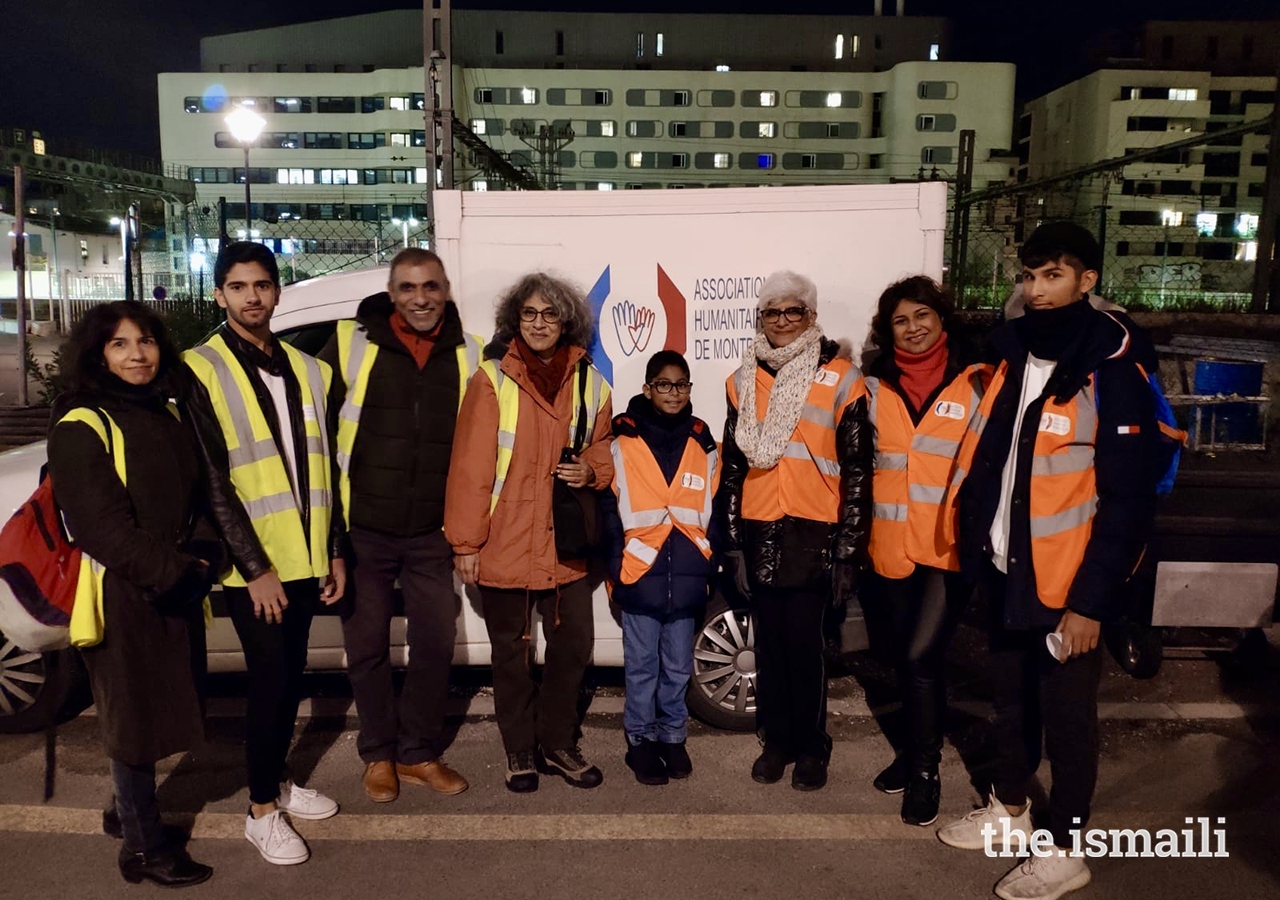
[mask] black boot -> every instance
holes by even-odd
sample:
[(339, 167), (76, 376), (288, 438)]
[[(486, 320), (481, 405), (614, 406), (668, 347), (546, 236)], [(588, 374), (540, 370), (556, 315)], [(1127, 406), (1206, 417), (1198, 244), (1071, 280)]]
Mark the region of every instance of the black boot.
[(792, 762), (793, 758), (790, 753), (777, 747), (766, 744), (763, 751), (753, 764), (751, 772), (752, 779), (758, 783), (765, 784), (775, 783), (781, 779), (785, 773), (786, 766)]
[(178, 888), (202, 883), (210, 878), (213, 871), (211, 867), (193, 861), (184, 851), (164, 849), (150, 853), (131, 853), (122, 848), (118, 857), (119, 868), (125, 880), (135, 884), (149, 880), (163, 887)]
[(797, 758), (792, 777), (792, 787), (797, 790), (806, 791), (815, 791), (824, 787), (827, 781), (827, 760), (823, 757), (803, 755)]
[(902, 793), (906, 789), (910, 767), (909, 762), (904, 756), (897, 756), (892, 763), (878, 774), (873, 781), (873, 787), (879, 791), (888, 794)]
[(940, 779), (936, 768), (912, 771), (909, 775), (902, 800), (901, 817), (905, 824), (920, 826), (931, 825), (937, 819), (940, 803)]
[(658, 742), (651, 740), (642, 740), (636, 744), (629, 744), (625, 759), (626, 765), (633, 771), (638, 782), (645, 785), (664, 785), (668, 783), (668, 774)]
[(690, 776), (693, 769), (691, 760), (687, 752), (685, 740), (677, 743), (659, 742), (659, 748), (669, 776), (675, 779), (683, 779)]

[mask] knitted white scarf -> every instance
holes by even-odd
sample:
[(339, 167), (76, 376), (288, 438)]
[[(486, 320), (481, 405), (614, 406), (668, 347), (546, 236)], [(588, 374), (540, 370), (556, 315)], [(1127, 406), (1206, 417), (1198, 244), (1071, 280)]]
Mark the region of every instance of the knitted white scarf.
[[(736, 431), (736, 442), (754, 469), (770, 469), (777, 465), (800, 420), (804, 404), (820, 360), (822, 329), (815, 323), (791, 343), (783, 347), (772, 347), (763, 333), (758, 333), (743, 354), (741, 367), (736, 375), (739, 404), (739, 415)], [(757, 420), (756, 371), (758, 360), (767, 364), (777, 372), (768, 400), (767, 410), (763, 421)]]

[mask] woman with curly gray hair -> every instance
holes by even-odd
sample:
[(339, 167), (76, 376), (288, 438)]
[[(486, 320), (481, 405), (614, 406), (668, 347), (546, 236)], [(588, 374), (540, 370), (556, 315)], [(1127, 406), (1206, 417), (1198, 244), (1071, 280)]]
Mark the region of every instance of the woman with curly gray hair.
[[(603, 775), (583, 758), (576, 744), (578, 692), (594, 645), (592, 597), (582, 553), (557, 540), (553, 512), (555, 480), (576, 489), (605, 490), (612, 482), (610, 387), (586, 356), (595, 323), (581, 291), (570, 283), (541, 272), (524, 276), (498, 303), (494, 341), (486, 350), (486, 359), (469, 383), (457, 421), (446, 493), (444, 531), (454, 551), (457, 573), (466, 584), (478, 584), (491, 647), (496, 714), (507, 757), (505, 784), (515, 793), (537, 790), (539, 771), (560, 776), (574, 786), (589, 788), (600, 785)], [(535, 604), (540, 611), (547, 647), (541, 689), (536, 689), (531, 674), (530, 611)]]

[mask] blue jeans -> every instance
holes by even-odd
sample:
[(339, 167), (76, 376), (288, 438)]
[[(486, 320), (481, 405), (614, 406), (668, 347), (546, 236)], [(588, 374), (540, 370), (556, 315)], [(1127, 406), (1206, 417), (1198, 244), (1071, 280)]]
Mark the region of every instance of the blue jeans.
[(121, 823), (125, 850), (132, 853), (153, 853), (163, 846), (164, 838), (156, 795), (155, 764), (131, 765), (111, 760), (115, 807)]
[(687, 615), (664, 620), (648, 615), (624, 613), (622, 617), (625, 687), (624, 728), (629, 744), (634, 745), (644, 740), (656, 740), (666, 743), (681, 743), (687, 738), (688, 712), (685, 695), (693, 667), (693, 648), (696, 619)]

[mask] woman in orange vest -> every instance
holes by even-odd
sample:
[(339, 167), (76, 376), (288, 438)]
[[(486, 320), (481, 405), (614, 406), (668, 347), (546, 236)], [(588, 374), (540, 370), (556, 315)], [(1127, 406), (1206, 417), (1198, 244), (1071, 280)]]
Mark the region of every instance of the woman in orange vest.
[(828, 607), (842, 605), (854, 594), (857, 571), (865, 551), (870, 519), (872, 442), (866, 420), (866, 398), (860, 372), (837, 343), (826, 338), (817, 323), (817, 289), (809, 278), (784, 270), (771, 275), (762, 286), (758, 302), (758, 332), (744, 352), (741, 367), (727, 380), (728, 402), (724, 448), (723, 496), (727, 514), (726, 561), (740, 593), (750, 598), (756, 619), (757, 723), (765, 747), (751, 769), (754, 781), (776, 783), (793, 761), (792, 787), (804, 791), (825, 786), (831, 741), (825, 730), (826, 704), (823, 620)]
[(685, 747), (688, 719), (685, 695), (693, 667), (693, 647), (698, 613), (706, 602), (713, 573), (712, 502), (720, 480), (719, 451), (708, 424), (692, 415), (690, 369), (681, 353), (664, 349), (649, 359), (642, 393), (632, 398), (625, 413), (613, 418), (614, 489), (601, 494), (612, 600), (621, 608), (626, 692), (623, 722), (628, 747), (625, 761), (641, 784), (658, 785), (689, 776), (693, 768)]
[(903, 793), (901, 816), (904, 823), (923, 826), (936, 820), (940, 798), (939, 770), (945, 709), (944, 658), (947, 644), (972, 588), (960, 574), (953, 527), (942, 503), (961, 440), (980, 400), (990, 370), (967, 363), (949, 327), (954, 305), (943, 289), (927, 276), (912, 276), (890, 285), (881, 295), (872, 325), (872, 342), (879, 352), (867, 368), (868, 415), (876, 440), (869, 553), (873, 571), (868, 582), (868, 616), (881, 612), (891, 635), (907, 720), (906, 739), (894, 761), (873, 780), (874, 787), (888, 794)]

